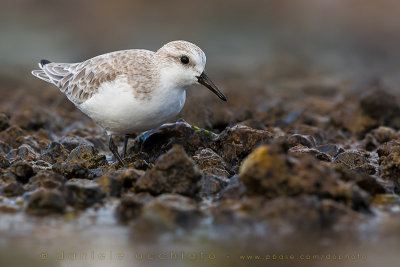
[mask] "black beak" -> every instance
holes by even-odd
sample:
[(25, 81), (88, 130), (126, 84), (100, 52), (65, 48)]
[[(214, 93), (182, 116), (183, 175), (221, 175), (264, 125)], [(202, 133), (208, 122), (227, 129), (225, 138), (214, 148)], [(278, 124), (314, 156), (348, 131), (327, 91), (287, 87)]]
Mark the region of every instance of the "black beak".
[(203, 71), (202, 74), (200, 76), (196, 76), (198, 80), (199, 83), (203, 85), (209, 89), (214, 93), (221, 99), (224, 101), (228, 101), (227, 100), (223, 93), (219, 91), (219, 90), (216, 86), (208, 77)]

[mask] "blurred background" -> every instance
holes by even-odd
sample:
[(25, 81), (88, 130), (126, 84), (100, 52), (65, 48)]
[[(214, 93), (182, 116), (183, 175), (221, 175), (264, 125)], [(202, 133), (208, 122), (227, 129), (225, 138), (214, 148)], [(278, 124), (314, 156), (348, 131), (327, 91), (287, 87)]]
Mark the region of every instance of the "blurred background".
[(2, 6), (0, 13), (0, 62), (4, 72), (11, 69), (26, 70), (34, 68), (37, 61), (43, 58), (61, 62), (71, 62), (80, 61), (99, 54), (121, 49), (144, 48), (155, 50), (171, 40), (184, 39), (199, 45), (208, 54), (208, 69), (216, 68), (224, 72), (241, 71), (258, 74), (272, 69), (276, 71), (285, 67), (287, 72), (296, 67), (307, 67), (309, 70), (335, 72), (350, 76), (356, 73), (364, 73), (370, 75), (388, 74), (399, 70), (400, 18), (400, 2), (393, 0), (283, 0), (279, 1), (265, 0), (232, 1), (214, 0), (193, 1), (175, 0), (170, 1), (120, 0), (113, 1), (99, 0), (71, 1), (51, 0), (1, 0)]

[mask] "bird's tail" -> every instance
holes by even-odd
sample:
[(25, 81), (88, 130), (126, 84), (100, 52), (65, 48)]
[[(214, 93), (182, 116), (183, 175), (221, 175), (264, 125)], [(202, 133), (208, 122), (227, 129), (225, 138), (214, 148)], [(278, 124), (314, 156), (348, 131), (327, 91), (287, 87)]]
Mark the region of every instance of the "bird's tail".
[(36, 77), (49, 83), (55, 83), (52, 80), (46, 73), (43, 69), (43, 67), (47, 64), (51, 63), (50, 61), (43, 59), (38, 63), (40, 70), (34, 70), (30, 73)]

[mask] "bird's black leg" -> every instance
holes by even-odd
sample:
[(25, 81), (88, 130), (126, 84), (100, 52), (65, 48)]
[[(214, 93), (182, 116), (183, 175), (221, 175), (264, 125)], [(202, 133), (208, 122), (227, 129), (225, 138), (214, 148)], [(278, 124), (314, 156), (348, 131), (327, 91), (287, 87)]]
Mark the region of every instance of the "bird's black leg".
[(122, 158), (125, 158), (127, 149), (128, 142), (129, 138), (129, 135), (125, 135), (124, 144), (122, 154)]
[(124, 162), (120, 156), (118, 152), (118, 148), (115, 144), (113, 140), (113, 139), (112, 135), (109, 135), (109, 148), (110, 150), (113, 154), (118, 160), (121, 164), (123, 166), (125, 166), (125, 163)]

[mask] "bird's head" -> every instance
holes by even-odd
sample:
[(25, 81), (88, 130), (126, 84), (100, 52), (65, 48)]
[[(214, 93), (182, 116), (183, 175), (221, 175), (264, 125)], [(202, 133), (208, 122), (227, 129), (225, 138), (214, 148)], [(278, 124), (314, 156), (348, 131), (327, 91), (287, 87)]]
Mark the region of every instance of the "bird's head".
[(166, 44), (156, 52), (156, 56), (159, 60), (161, 73), (163, 81), (171, 86), (183, 87), (198, 83), (202, 84), (216, 94), (222, 100), (226, 101), (226, 98), (204, 72), (206, 61), (206, 57), (203, 51), (197, 46), (189, 42), (183, 41), (174, 41)]

